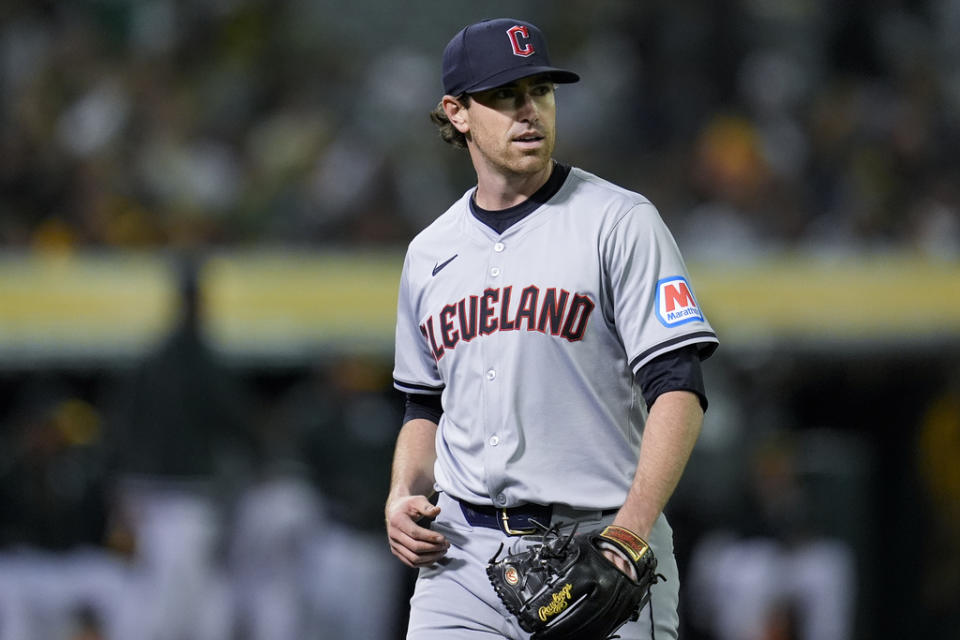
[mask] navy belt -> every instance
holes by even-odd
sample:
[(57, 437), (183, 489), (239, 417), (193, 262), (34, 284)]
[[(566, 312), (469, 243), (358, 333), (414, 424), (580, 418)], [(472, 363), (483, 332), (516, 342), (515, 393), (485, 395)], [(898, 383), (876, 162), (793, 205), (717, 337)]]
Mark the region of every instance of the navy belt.
[[(550, 526), (554, 510), (553, 505), (542, 505), (529, 503), (513, 507), (500, 508), (489, 505), (478, 505), (457, 499), (465, 519), (471, 526), (497, 529), (509, 535), (529, 535), (540, 531), (535, 522), (546, 527)], [(617, 509), (592, 512), (593, 514), (603, 517), (616, 513)], [(582, 512), (586, 516), (592, 513)]]

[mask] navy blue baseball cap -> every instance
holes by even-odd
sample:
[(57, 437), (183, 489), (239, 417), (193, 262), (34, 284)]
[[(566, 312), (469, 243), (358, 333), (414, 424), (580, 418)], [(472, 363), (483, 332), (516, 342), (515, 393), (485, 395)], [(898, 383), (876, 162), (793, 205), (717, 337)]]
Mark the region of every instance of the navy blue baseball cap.
[(448, 43), (443, 55), (443, 85), (445, 94), (457, 96), (467, 93), (483, 91), (532, 75), (549, 74), (554, 83), (572, 83), (580, 80), (578, 74), (551, 65), (545, 38), (539, 28), (528, 22), (507, 18), (485, 20), (465, 27)]

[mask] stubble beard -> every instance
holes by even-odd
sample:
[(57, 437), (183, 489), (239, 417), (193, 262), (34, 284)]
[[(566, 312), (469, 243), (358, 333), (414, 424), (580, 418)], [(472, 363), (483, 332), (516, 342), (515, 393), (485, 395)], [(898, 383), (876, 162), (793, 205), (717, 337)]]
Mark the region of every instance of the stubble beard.
[(554, 139), (548, 134), (544, 140), (544, 144), (541, 148), (527, 152), (522, 151), (518, 153), (515, 149), (511, 149), (512, 142), (507, 142), (505, 150), (494, 163), (502, 172), (520, 177), (526, 177), (535, 175), (541, 172), (550, 165), (554, 148)]

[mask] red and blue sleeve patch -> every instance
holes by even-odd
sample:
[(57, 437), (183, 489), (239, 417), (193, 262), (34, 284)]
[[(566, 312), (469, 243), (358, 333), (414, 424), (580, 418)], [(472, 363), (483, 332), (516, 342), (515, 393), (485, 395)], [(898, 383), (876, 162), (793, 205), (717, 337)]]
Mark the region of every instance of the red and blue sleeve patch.
[(666, 327), (675, 327), (689, 322), (700, 321), (704, 320), (702, 312), (685, 277), (681, 276), (674, 276), (658, 280), (655, 303), (655, 309), (658, 320)]

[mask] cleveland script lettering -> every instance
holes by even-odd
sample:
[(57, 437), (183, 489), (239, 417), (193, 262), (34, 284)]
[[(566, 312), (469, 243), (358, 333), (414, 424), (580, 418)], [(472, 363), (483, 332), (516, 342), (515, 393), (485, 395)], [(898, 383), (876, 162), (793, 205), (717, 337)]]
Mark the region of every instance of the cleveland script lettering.
[(455, 348), (461, 341), (468, 342), (479, 336), (485, 336), (501, 331), (523, 330), (540, 332), (575, 342), (583, 338), (591, 314), (597, 304), (587, 295), (571, 293), (554, 287), (542, 289), (532, 284), (521, 290), (514, 306), (513, 286), (486, 289), (481, 295), (471, 295), (444, 306), (438, 314), (429, 316), (419, 327), (437, 361), (442, 358), (446, 350)]

